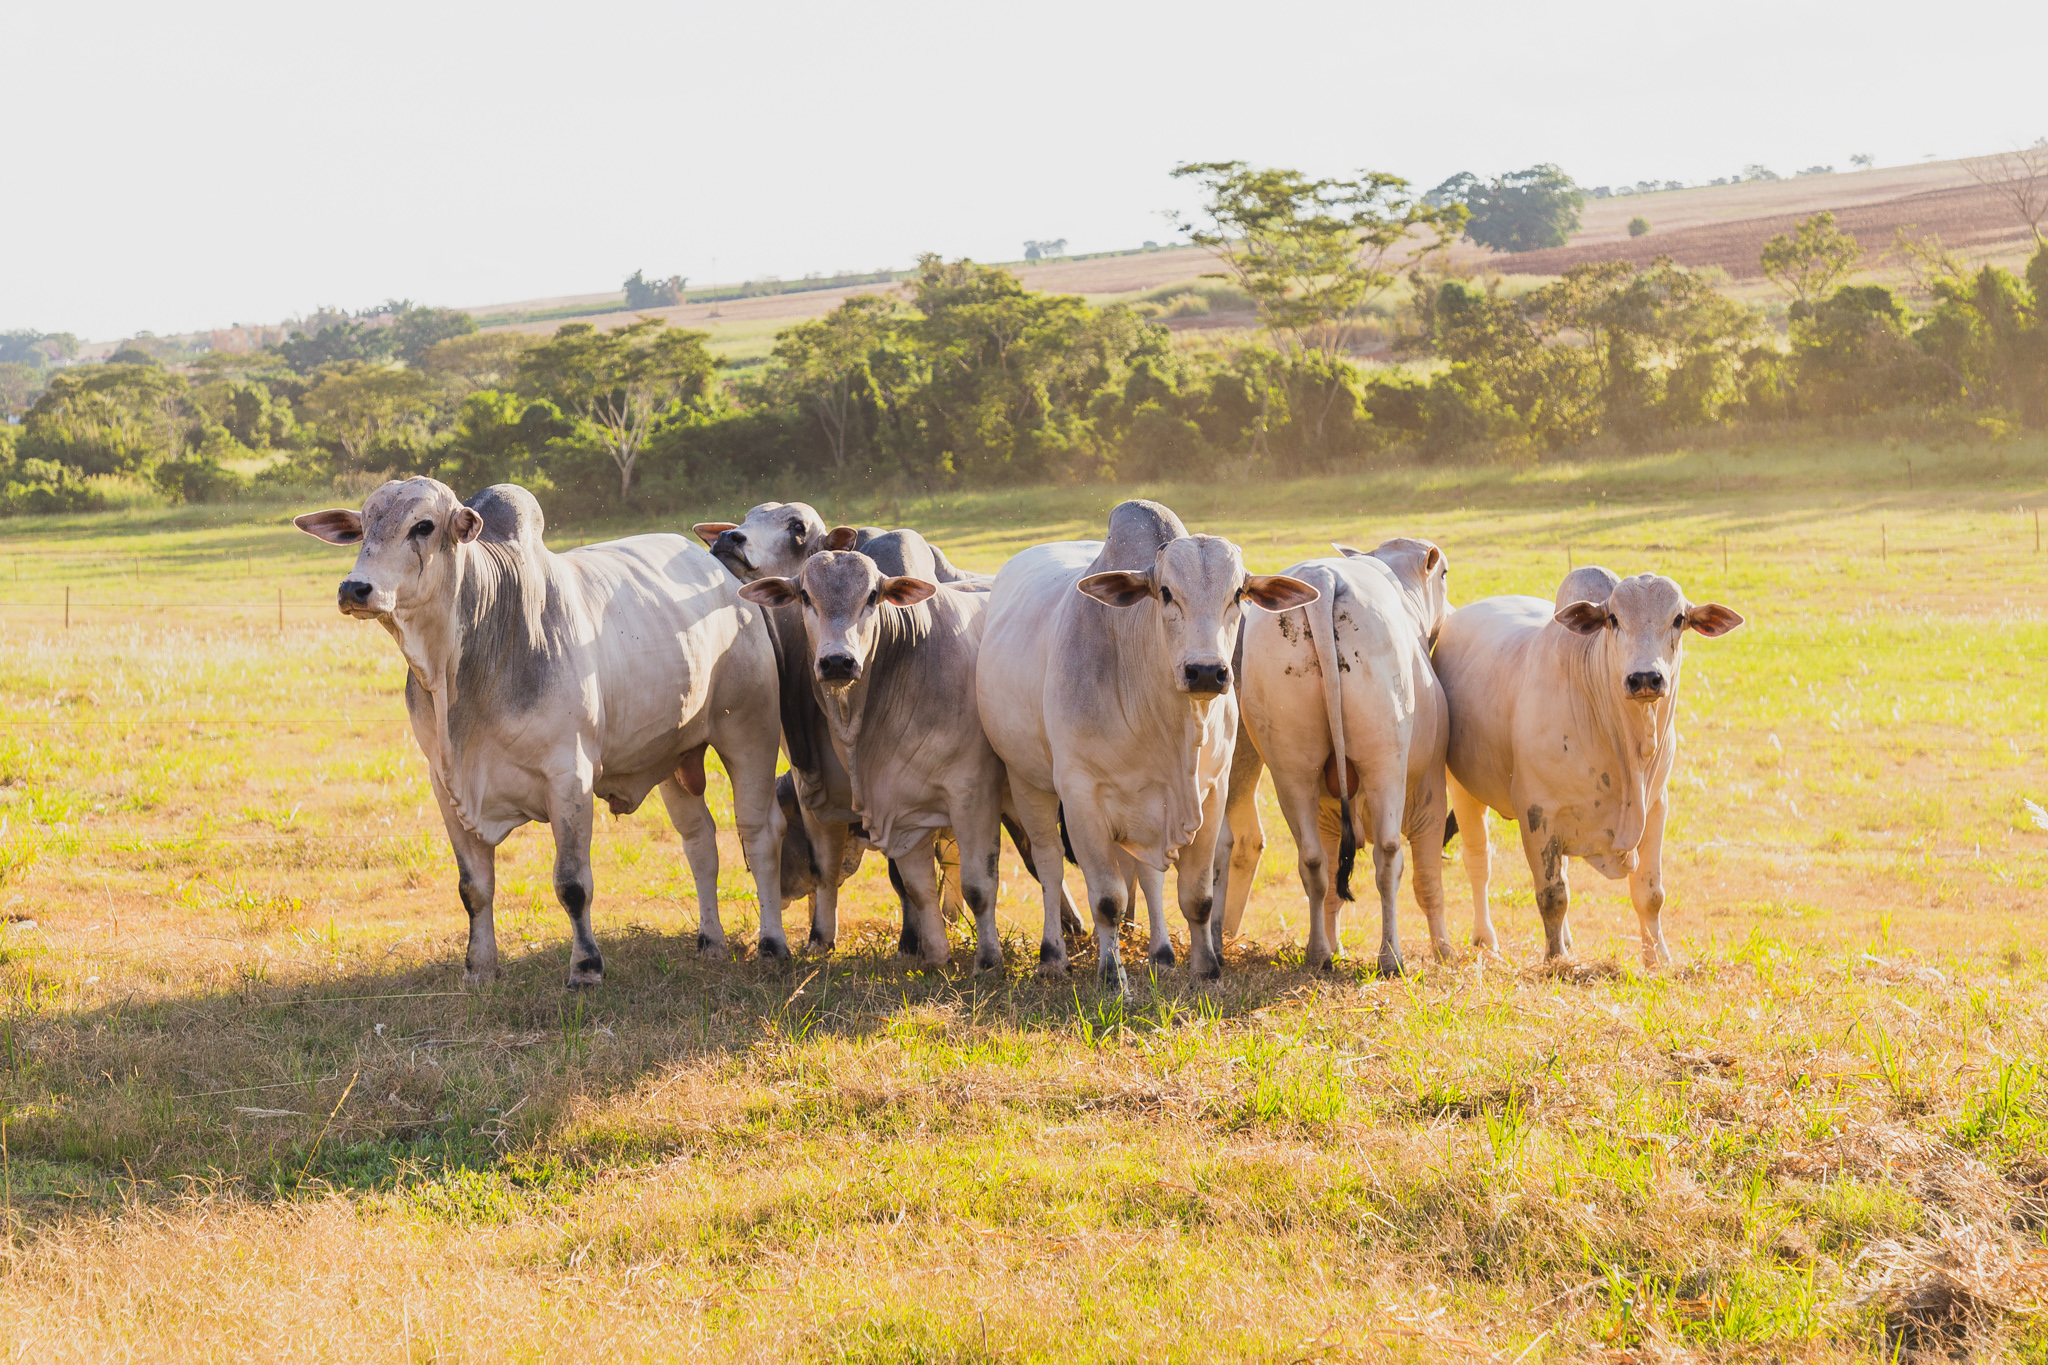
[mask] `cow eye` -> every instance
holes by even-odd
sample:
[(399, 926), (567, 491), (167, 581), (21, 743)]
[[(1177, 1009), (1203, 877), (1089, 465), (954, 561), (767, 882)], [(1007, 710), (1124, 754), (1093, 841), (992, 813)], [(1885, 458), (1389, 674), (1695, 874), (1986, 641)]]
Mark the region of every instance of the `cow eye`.
[(873, 607), (879, 603), (879, 590), (871, 590), (868, 600), (868, 606)]
[(412, 527), (409, 534), (412, 538), (422, 538), (432, 534), (435, 528), (434, 523), (430, 520), (422, 520)]
[(1171, 605), (1173, 601), (1173, 596), (1169, 587), (1162, 585), (1160, 589), (1160, 599), (1163, 605)]
[(1684, 615), (1682, 613), (1674, 619), (1674, 629), (1683, 629), (1685, 621)]
[(805, 529), (802, 522), (793, 522), (788, 526), (789, 533), (795, 541), (802, 542), (805, 538)]

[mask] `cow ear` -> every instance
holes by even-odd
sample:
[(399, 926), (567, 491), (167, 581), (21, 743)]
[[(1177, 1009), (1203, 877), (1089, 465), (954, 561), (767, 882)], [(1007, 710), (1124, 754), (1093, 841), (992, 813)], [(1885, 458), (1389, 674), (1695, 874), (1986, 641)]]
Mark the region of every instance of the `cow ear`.
[(1319, 590), (1311, 584), (1283, 575), (1249, 575), (1242, 590), (1245, 598), (1268, 611), (1279, 612), (1312, 604), (1321, 597)]
[(472, 543), (479, 538), (484, 528), (484, 520), (479, 512), (465, 505), (457, 510), (451, 522), (451, 530), (456, 540), (461, 543)]
[(1425, 560), (1424, 568), (1426, 573), (1434, 570), (1439, 564), (1444, 562), (1444, 556), (1440, 548), (1432, 543), (1429, 547)]
[(842, 525), (833, 528), (826, 537), (824, 548), (829, 551), (840, 552), (854, 549), (858, 538), (858, 533), (855, 527)]
[(1612, 624), (1612, 616), (1606, 606), (1582, 600), (1569, 604), (1556, 612), (1553, 619), (1573, 632), (1583, 635), (1593, 635)]
[(1690, 608), (1685, 615), (1685, 625), (1704, 636), (1714, 637), (1726, 634), (1744, 624), (1745, 618), (1728, 607), (1718, 604), (1711, 603)]
[(934, 595), (937, 589), (933, 583), (908, 576), (899, 576), (885, 579), (879, 590), (881, 600), (903, 607), (909, 607), (925, 601)]
[(1116, 570), (1083, 577), (1077, 585), (1079, 591), (1107, 605), (1115, 607), (1129, 607), (1153, 595), (1153, 585), (1150, 572)]
[(738, 592), (739, 598), (766, 607), (780, 607), (800, 601), (800, 593), (793, 579), (770, 577), (754, 581), (741, 587)]
[(360, 542), (363, 537), (363, 524), (359, 513), (346, 509), (329, 509), (300, 515), (294, 518), (294, 525), (301, 530), (331, 544), (346, 545)]
[(715, 544), (720, 535), (737, 527), (737, 523), (721, 522), (705, 522), (695, 524), (692, 529), (708, 546)]
[(1357, 558), (1368, 557), (1368, 552), (1340, 543), (1332, 542), (1331, 547), (1345, 557), (1350, 558)]

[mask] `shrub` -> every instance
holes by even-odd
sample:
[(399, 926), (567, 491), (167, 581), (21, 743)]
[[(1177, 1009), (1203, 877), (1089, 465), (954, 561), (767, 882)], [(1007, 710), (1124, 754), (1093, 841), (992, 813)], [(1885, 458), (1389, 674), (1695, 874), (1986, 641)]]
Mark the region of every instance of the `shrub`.
[(1647, 217), (1637, 216), (1631, 219), (1628, 225), (1628, 231), (1631, 238), (1638, 238), (1648, 234), (1652, 229)]

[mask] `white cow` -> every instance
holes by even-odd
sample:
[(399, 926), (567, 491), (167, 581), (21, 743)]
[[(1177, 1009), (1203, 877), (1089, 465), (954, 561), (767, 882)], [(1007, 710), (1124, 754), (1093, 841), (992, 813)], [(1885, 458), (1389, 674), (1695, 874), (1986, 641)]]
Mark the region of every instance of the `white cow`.
[[(984, 729), (1007, 770), (1014, 807), (1030, 838), (1045, 900), (1041, 967), (1062, 972), (1068, 966), (1058, 910), (1061, 816), (1088, 887), (1103, 985), (1120, 993), (1127, 988), (1117, 942), (1134, 874), (1156, 902), (1168, 863), (1177, 862), (1180, 906), (1190, 928), (1191, 972), (1213, 980), (1222, 970), (1210, 936), (1215, 851), (1238, 720), (1230, 665), (1244, 601), (1277, 611), (1315, 601), (1315, 589), (1283, 575), (1247, 575), (1238, 548), (1219, 537), (1188, 535), (1176, 515), (1159, 504), (1134, 499), (1112, 510), (1107, 541), (1054, 543), (1021, 552), (998, 573), (977, 673), (977, 696)], [(1154, 958), (1159, 960), (1162, 923), (1155, 926)]]
[(678, 535), (642, 535), (556, 554), (544, 547), (541, 509), (527, 490), (508, 484), (488, 488), (465, 504), (438, 480), (417, 478), (380, 485), (359, 513), (341, 508), (301, 515), (294, 524), (329, 543), (360, 546), (354, 569), (338, 588), (341, 611), (385, 626), (408, 664), (407, 707), (459, 868), (459, 891), (471, 918), (466, 979), (479, 985), (499, 971), (494, 925), (495, 848), (515, 827), (546, 820), (557, 843), (553, 884), (573, 928), (570, 987), (600, 985), (604, 965), (590, 926), (593, 794), (617, 813), (630, 813), (657, 785), (686, 850), (699, 893), (701, 951), (720, 955), (727, 945), (717, 909), (717, 835), (703, 797), (705, 747), (716, 748), (731, 779), (736, 823), (759, 894), (761, 953), (787, 959), (777, 872), (782, 821), (774, 797), (778, 726), (776, 660), (761, 609), (738, 598), (738, 586), (714, 558)]
[[(1003, 769), (970, 705), (989, 594), (886, 573), (871, 556), (848, 548), (813, 554), (796, 576), (762, 578), (740, 589), (741, 598), (768, 608), (792, 607), (800, 612), (808, 643), (800, 663), (829, 729), (830, 743), (850, 782), (850, 801), (866, 838), (889, 859), (904, 892), (907, 917), (914, 917), (915, 941), (927, 965), (942, 965), (949, 956), (933, 850), (939, 837), (957, 838), (956, 876), (978, 927), (977, 970), (1000, 968), (1002, 957), (995, 919), (1004, 788)], [(827, 544), (853, 543), (852, 527)]]
[(1444, 769), (1450, 715), (1428, 654), (1448, 611), (1446, 560), (1437, 546), (1422, 540), (1395, 539), (1368, 553), (1337, 545), (1342, 557), (1304, 561), (1284, 573), (1316, 588), (1321, 597), (1307, 608), (1249, 617), (1244, 627), (1241, 707), (1251, 751), (1241, 744), (1231, 770), (1228, 815), (1232, 846), (1223, 933), (1236, 934), (1263, 842), (1255, 794), (1261, 763), (1272, 770), (1276, 797), (1298, 848), (1299, 871), (1310, 912), (1306, 965), (1323, 968), (1341, 949), (1338, 899), (1326, 839), (1338, 825), (1340, 780), (1360, 844), (1371, 849), (1382, 918), (1378, 970), (1391, 976), (1402, 971), (1396, 908), (1404, 837), (1414, 849), (1414, 888), (1440, 959), (1453, 954), (1444, 923), (1441, 864), (1446, 808)]
[(1452, 611), (1437, 641), (1434, 662), (1450, 704), (1449, 794), (1474, 895), (1474, 942), (1490, 950), (1497, 946), (1487, 902), (1490, 856), (1484, 821), (1488, 807), (1519, 824), (1552, 959), (1569, 952), (1567, 859), (1578, 856), (1611, 880), (1627, 876), (1640, 927), (1643, 963), (1651, 968), (1671, 961), (1661, 922), (1661, 855), (1670, 773), (1677, 746), (1676, 716), (1685, 631), (1721, 636), (1743, 624), (1742, 616), (1719, 604), (1692, 605), (1672, 578), (1646, 574), (1624, 580), (1591, 565), (1566, 577), (1553, 603), (1522, 595), (1484, 599)]

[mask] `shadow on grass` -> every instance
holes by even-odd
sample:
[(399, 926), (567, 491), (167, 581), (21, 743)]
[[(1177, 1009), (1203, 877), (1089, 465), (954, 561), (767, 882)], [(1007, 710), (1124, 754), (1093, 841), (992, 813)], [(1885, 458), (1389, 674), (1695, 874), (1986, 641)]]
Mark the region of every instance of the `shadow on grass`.
[[(1074, 942), (1075, 973), (1051, 980), (1035, 972), (1036, 943), (1006, 941), (1006, 970), (975, 976), (958, 950), (953, 968), (935, 973), (894, 954), (894, 934), (876, 926), (831, 955), (776, 962), (700, 960), (692, 938), (632, 927), (607, 936), (607, 982), (595, 991), (566, 991), (567, 944), (555, 944), (507, 961), (502, 979), (484, 991), (462, 990), (455, 961), (344, 968), (284, 985), (268, 982), (260, 963), (245, 963), (238, 986), (71, 1009), (18, 997), (0, 1025), (11, 1201), (17, 1216), (36, 1222), (117, 1203), (227, 1187), (260, 1199), (337, 1189), (392, 1190), (488, 1170), (516, 1183), (579, 1180), (576, 1158), (559, 1141), (566, 1125), (654, 1085), (693, 1075), (728, 1082), (737, 1059), (760, 1048), (915, 1036), (973, 1050), (997, 1038), (1011, 1055), (1057, 1036), (1095, 1045), (1200, 1019), (1244, 1017), (1307, 983), (1298, 955), (1232, 951), (1221, 983), (1193, 983), (1184, 969), (1150, 970), (1142, 934), (1124, 940), (1132, 996), (1105, 996), (1092, 979), (1093, 948)], [(690, 1142), (747, 1142), (758, 1129), (736, 1088), (729, 1134), (693, 1134)], [(627, 1164), (674, 1146), (641, 1119)]]

